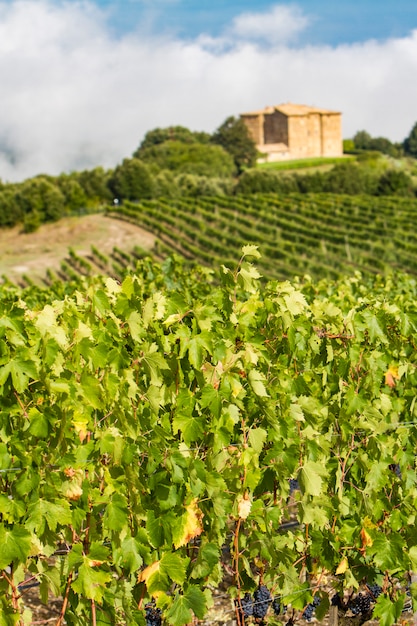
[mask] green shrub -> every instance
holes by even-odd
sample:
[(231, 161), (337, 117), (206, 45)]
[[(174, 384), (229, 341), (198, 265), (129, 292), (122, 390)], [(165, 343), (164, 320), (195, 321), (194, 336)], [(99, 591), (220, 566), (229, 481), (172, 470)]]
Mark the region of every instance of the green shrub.
[(235, 170), (233, 159), (221, 146), (208, 144), (193, 143), (189, 144), (176, 141), (166, 141), (166, 142), (152, 146), (141, 151), (141, 159), (147, 163), (158, 166), (158, 168), (170, 170), (176, 173), (193, 174), (203, 176), (226, 177), (230, 177), (234, 174)]
[(25, 215), (23, 222), (23, 233), (30, 233), (34, 232), (38, 230), (42, 223), (42, 219), (40, 213), (35, 211)]
[(122, 200), (126, 199), (130, 200), (149, 199), (154, 196), (156, 189), (155, 181), (147, 164), (135, 158), (123, 160), (122, 164), (116, 167), (108, 182), (108, 186), (114, 197)]
[(408, 196), (410, 197), (415, 195), (415, 191), (411, 177), (405, 171), (390, 169), (380, 177), (377, 189), (377, 195), (393, 195)]
[(176, 180), (180, 194), (191, 197), (229, 195), (233, 192), (234, 184), (233, 179), (214, 178), (206, 176), (200, 176), (189, 174), (182, 174), (184, 175), (178, 176)]
[(273, 170), (257, 169), (252, 169), (244, 171), (239, 179), (236, 189), (236, 193), (240, 194), (253, 193), (267, 193), (271, 192), (280, 193), (289, 193), (298, 190), (296, 179), (293, 177), (283, 175)]

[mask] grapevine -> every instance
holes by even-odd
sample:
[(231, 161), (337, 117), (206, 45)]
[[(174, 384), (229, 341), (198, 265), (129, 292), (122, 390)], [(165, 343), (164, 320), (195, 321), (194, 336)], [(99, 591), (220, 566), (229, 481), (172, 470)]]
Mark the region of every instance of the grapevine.
[[(74, 283), (48, 290), (1, 286), (0, 351), (0, 615), (5, 623), (31, 622), (25, 603), (26, 586), (35, 581), (45, 602), (49, 592), (64, 599), (57, 624), (89, 626), (93, 623), (182, 625), (205, 618), (212, 601), (212, 590), (226, 584), (232, 606), (246, 622), (260, 624), (281, 615), (285, 620), (311, 619), (336, 601), (347, 614), (383, 616), (387, 626), (400, 618), (406, 597), (404, 589), (417, 564), (417, 542), (410, 516), (415, 509), (417, 428), (415, 415), (417, 302), (415, 280), (402, 275), (364, 282), (358, 275), (334, 283), (325, 281), (263, 282), (256, 264), (259, 254), (255, 245), (245, 245), (235, 265), (223, 265), (217, 273), (198, 266), (187, 270), (177, 256), (158, 266), (145, 258), (124, 279), (79, 277)], [(334, 581), (328, 599), (320, 581)]]

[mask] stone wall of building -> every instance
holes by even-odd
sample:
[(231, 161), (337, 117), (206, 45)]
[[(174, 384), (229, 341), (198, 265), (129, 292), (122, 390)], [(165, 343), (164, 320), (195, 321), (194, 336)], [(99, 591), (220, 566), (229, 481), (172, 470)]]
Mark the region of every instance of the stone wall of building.
[(276, 144), (281, 143), (289, 145), (289, 141), (288, 118), (279, 111), (274, 111), (273, 113), (264, 116), (264, 144)]
[(247, 127), (259, 150), (264, 153), (267, 160), (295, 159), (325, 156), (341, 156), (343, 152), (341, 122), (341, 113), (302, 105), (294, 105), (289, 103), (275, 107), (267, 107), (261, 111), (240, 115)]
[(322, 156), (339, 156), (343, 155), (343, 147), (342, 136), (341, 119), (341, 115), (330, 115), (322, 114)]
[(263, 132), (264, 118), (264, 114), (258, 113), (260, 114), (253, 114), (241, 115), (241, 118), (245, 123), (249, 131), (250, 135), (257, 145), (262, 145), (264, 142)]

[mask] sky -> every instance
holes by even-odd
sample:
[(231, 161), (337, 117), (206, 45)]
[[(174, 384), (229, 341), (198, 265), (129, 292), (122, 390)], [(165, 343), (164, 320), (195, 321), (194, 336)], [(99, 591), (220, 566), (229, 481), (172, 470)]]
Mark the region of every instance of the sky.
[(99, 166), (111, 168), (133, 153), (149, 129), (174, 125), (212, 132), (229, 116), (285, 102), (308, 104), (342, 112), (344, 138), (352, 137), (359, 130), (401, 142), (417, 121), (417, 2), (413, 0), (303, 0), (277, 2), (265, 0), (0, 0), (0, 180), (15, 181), (43, 173), (51, 175)]

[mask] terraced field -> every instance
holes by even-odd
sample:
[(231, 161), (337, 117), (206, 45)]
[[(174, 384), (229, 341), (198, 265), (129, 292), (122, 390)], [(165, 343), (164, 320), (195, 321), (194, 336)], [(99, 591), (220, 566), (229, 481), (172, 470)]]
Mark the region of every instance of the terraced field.
[[(119, 208), (109, 207), (106, 216), (89, 216), (88, 228), (82, 227), (79, 241), (76, 226), (71, 221), (72, 237), (65, 237), (65, 220), (41, 227), (42, 232), (26, 235), (24, 245), (17, 236), (11, 255), (4, 249), (0, 282), (13, 282), (24, 287), (34, 283), (49, 286), (57, 281), (69, 281), (81, 276), (105, 274), (120, 280), (127, 271), (133, 271), (139, 258), (149, 254), (159, 261), (175, 252), (190, 261), (213, 267), (223, 264), (235, 266), (243, 244), (257, 244), (262, 256), (256, 264), (265, 279), (287, 279), (308, 274), (314, 279), (329, 278), (333, 280), (358, 270), (363, 276), (399, 272), (417, 274), (417, 199), (391, 197), (347, 196), (323, 193), (282, 195), (276, 194), (145, 200), (140, 202), (125, 201)], [(25, 272), (16, 275), (16, 256), (21, 248), (25, 255), (21, 257)], [(31, 237), (40, 237), (43, 245), (31, 243)], [(48, 228), (59, 228), (59, 236), (48, 232)], [(107, 230), (113, 234), (106, 240), (102, 239)], [(109, 225), (115, 226), (116, 237)]]
[(116, 211), (109, 212), (113, 216), (134, 223), (158, 237), (155, 251), (159, 257), (173, 251), (204, 264), (234, 263), (243, 244), (252, 243), (259, 245), (262, 258), (257, 264), (266, 278), (290, 278), (296, 275), (310, 274), (314, 278), (334, 278), (357, 271), (365, 275), (401, 271), (417, 274), (417, 200), (388, 197), (362, 197), (321, 194), (283, 196), (270, 194), (238, 197), (209, 197), (192, 199), (168, 200), (158, 199), (138, 203), (126, 202)]

